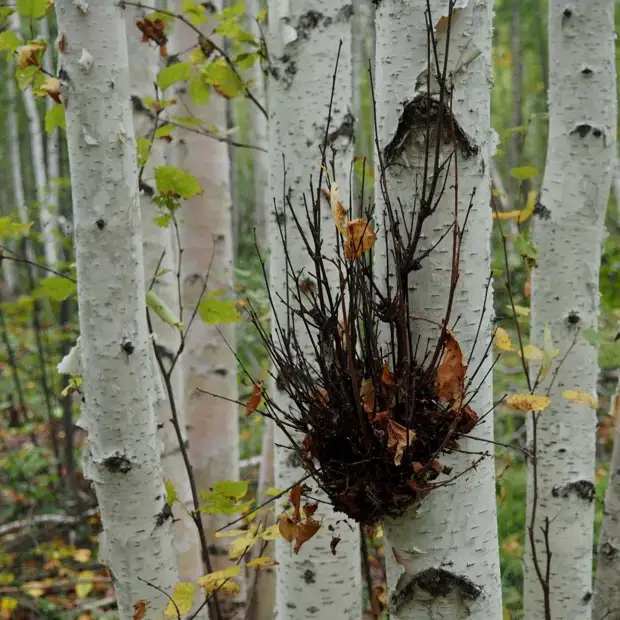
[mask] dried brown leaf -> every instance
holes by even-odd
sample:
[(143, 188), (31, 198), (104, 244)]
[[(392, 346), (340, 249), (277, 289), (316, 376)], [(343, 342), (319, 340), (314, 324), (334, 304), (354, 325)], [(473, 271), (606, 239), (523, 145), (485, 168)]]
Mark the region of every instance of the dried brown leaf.
[(365, 253), (372, 249), (376, 241), (376, 235), (370, 223), (364, 219), (356, 219), (347, 222), (346, 227), (344, 250), (344, 256), (346, 260), (352, 260), (359, 259)]
[(320, 528), (320, 522), (312, 518), (308, 518), (307, 520), (297, 525), (297, 531), (295, 540), (294, 553), (297, 554), (301, 548), (303, 544), (312, 538), (317, 533)]
[(406, 428), (392, 419), (389, 419), (387, 428), (388, 430), (388, 451), (394, 451), (394, 462), (398, 467), (401, 463), (404, 452), (404, 450), (414, 442), (416, 435), (414, 431)]
[(457, 410), (460, 409), (463, 397), (466, 366), (460, 346), (451, 331), (447, 330), (443, 357), (437, 371), (435, 386), (437, 396), (442, 400), (451, 403), (453, 409)]
[(371, 379), (365, 379), (361, 381), (360, 392), (360, 398), (363, 408), (366, 413), (371, 414), (374, 412), (376, 403), (376, 397), (373, 383)]
[(305, 516), (308, 518), (312, 517), (315, 513), (318, 508), (318, 502), (313, 502), (315, 503), (308, 503), (304, 504), (303, 509)]
[(347, 215), (347, 212), (340, 200), (340, 191), (338, 183), (332, 183), (329, 195), (331, 209), (334, 222), (338, 230), (342, 235), (346, 235), (345, 223)]
[(389, 368), (389, 364), (385, 363), (382, 369), (382, 374), (381, 379), (384, 385), (389, 386), (393, 385), (393, 376)]
[(143, 620), (146, 616), (147, 607), (150, 601), (144, 600), (137, 600), (133, 605), (134, 612), (133, 615), (133, 620)]
[(278, 526), (279, 531), (282, 536), (286, 541), (290, 543), (294, 540), (297, 535), (298, 531), (298, 526), (287, 514), (282, 514), (279, 519)]
[(252, 393), (246, 405), (246, 409), (245, 414), (247, 416), (251, 415), (257, 409), (261, 402), (263, 397), (263, 382), (259, 382), (254, 384), (252, 389)]
[(296, 484), (291, 491), (289, 497), (294, 510), (294, 513), (292, 518), (295, 523), (297, 523), (301, 520), (300, 505), (302, 493), (302, 489), (300, 484)]

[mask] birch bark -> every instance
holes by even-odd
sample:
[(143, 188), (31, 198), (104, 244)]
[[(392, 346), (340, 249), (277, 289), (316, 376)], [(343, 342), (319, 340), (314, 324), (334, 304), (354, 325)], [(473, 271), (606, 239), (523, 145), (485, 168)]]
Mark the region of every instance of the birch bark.
[[(273, 296), (286, 298), (286, 264), (277, 221), (283, 219), (283, 195), (289, 199), (300, 220), (305, 221), (303, 195), (309, 191), (311, 177), (316, 182), (319, 175), (320, 151), (325, 135), (331, 85), (340, 39), (342, 44), (330, 127), (331, 137), (329, 141), (337, 150), (335, 181), (340, 184), (345, 204), (353, 149), (353, 118), (351, 114), (351, 31), (352, 5), (324, 0), (270, 0), (269, 5), (269, 48), (272, 63), (269, 86), (270, 126), (271, 194), (277, 205), (275, 212), (270, 213), (269, 239), (273, 241), (270, 256), (270, 285)], [(329, 547), (331, 537), (327, 527), (343, 516), (329, 511), (326, 505), (320, 504), (325, 509), (322, 531), (303, 547), (298, 556), (292, 556), (288, 544), (282, 540), (276, 542), (276, 558), (278, 562), (276, 594), (276, 619), (281, 620), (358, 620), (361, 612), (361, 584), (359, 534), (356, 524), (338, 526), (338, 535), (343, 537), (334, 556)], [(304, 472), (291, 450), (277, 446), (288, 444), (279, 430), (276, 434), (275, 479), (277, 488), (286, 488), (303, 478)], [(295, 271), (310, 266), (300, 234), (291, 219), (287, 224), (287, 253)], [(335, 251), (335, 230), (328, 206), (321, 215), (325, 252)], [(288, 408), (292, 404), (271, 384), (270, 393), (279, 407)], [(309, 356), (313, 350), (302, 333), (296, 335)], [(276, 301), (276, 313), (284, 319), (285, 309)]]
[[(204, 193), (185, 202), (180, 213), (181, 222), (180, 239), (182, 254), (182, 284), (183, 320), (188, 330), (183, 358), (185, 377), (185, 393), (190, 455), (198, 489), (206, 491), (218, 480), (239, 480), (239, 440), (237, 399), (238, 395), (236, 360), (233, 353), (235, 349), (235, 324), (208, 325), (197, 316), (189, 328), (190, 319), (199, 301), (207, 277), (206, 296), (215, 291), (223, 291), (226, 296), (234, 295), (234, 253), (232, 229), (232, 207), (229, 166), (228, 145), (190, 131), (180, 130), (177, 135), (177, 166), (197, 178)], [(201, 120), (204, 127), (216, 126), (223, 134), (226, 126), (226, 100), (213, 91), (208, 105), (197, 106), (186, 93), (178, 92), (176, 97), (183, 105), (184, 115), (191, 115)], [(204, 514), (203, 520), (209, 541), (215, 547), (212, 555), (215, 571), (231, 565), (224, 543), (213, 536), (214, 530), (225, 525), (231, 517)], [(196, 33), (178, 23), (174, 37), (175, 49), (182, 50), (196, 44)], [(226, 605), (226, 617), (243, 617), (244, 591), (232, 601), (220, 597), (220, 605)], [(221, 1), (212, 6), (221, 10)], [(220, 399), (204, 392), (216, 393)]]
[(615, 423), (615, 429), (613, 451), (609, 471), (609, 480), (605, 498), (605, 505), (598, 548), (598, 556), (593, 601), (593, 620), (620, 620), (620, 588), (618, 588), (618, 575), (620, 575), (620, 381), (611, 404), (610, 413)]
[[(451, 485), (433, 490), (418, 509), (412, 508), (401, 518), (384, 522), (384, 529), (390, 615), (394, 620), (416, 620), (468, 618), (475, 620), (499, 619), (502, 615), (495, 500), (494, 467), (491, 445), (465, 437), (458, 440), (462, 451), (492, 453), (475, 468)], [(481, 387), (470, 405), (482, 416), (492, 408), (492, 383), (488, 375), (490, 359), (482, 360), (491, 335), (492, 295), (484, 297), (490, 270), (490, 159), (495, 141), (490, 125), (491, 49), (492, 0), (458, 2), (451, 23), (448, 71), (454, 90), (452, 111), (468, 142), (478, 150), (468, 157), (457, 151), (459, 220), (462, 225), (468, 205), (472, 204), (462, 245), (459, 280), (451, 322), (460, 317), (454, 332), (467, 360), (473, 350), (468, 376), (481, 364), (472, 387)], [(376, 98), (379, 145), (383, 153), (395, 136), (399, 123), (408, 122), (402, 115), (404, 103), (426, 94), (427, 38), (424, 0), (403, 3), (398, 0), (384, 0), (376, 9)], [(446, 314), (453, 252), (451, 234), (439, 242), (454, 221), (455, 181), (453, 162), (445, 190), (435, 214), (425, 222), (422, 250), (440, 242), (424, 261), (422, 269), (410, 277), (410, 315), (440, 322)], [(425, 152), (424, 139), (415, 137), (427, 128), (410, 124), (411, 137), (402, 144), (403, 153), (385, 174), (393, 205), (401, 199), (406, 208), (420, 207), (419, 194), (423, 181)], [(432, 22), (436, 26), (439, 61), (443, 67), (446, 45), (446, 21), (439, 18), (448, 14), (448, 0), (431, 4)], [(440, 458), (457, 473), (472, 467), (472, 455), (458, 452)], [(487, 415), (472, 433), (483, 441), (493, 439), (492, 415)], [(418, 333), (423, 344), (428, 337), (433, 347), (439, 332), (420, 320)], [(385, 274), (387, 256), (384, 242), (377, 242), (377, 272)], [(384, 200), (377, 181), (375, 190), (376, 218), (383, 223)], [(444, 157), (455, 147), (448, 145), (441, 150)], [(435, 152), (434, 138), (430, 140), (431, 154)], [(431, 91), (438, 88), (431, 77)], [(380, 179), (380, 170), (376, 169), (375, 179)]]
[[(578, 390), (596, 395), (597, 352), (578, 332), (584, 328), (597, 328), (599, 309), (598, 279), (606, 209), (615, 162), (616, 114), (616, 74), (614, 64), (614, 0), (580, 0), (569, 5), (558, 0), (549, 1), (549, 138), (543, 187), (534, 225), (534, 243), (538, 252), (538, 264), (532, 275), (532, 341), (542, 346), (544, 325), (548, 325), (559, 350), (559, 360), (572, 347), (555, 378), (550, 395), (552, 403), (539, 417), (537, 435), (538, 503), (536, 517), (536, 552), (544, 572), (547, 560), (541, 529), (549, 519), (551, 619), (589, 619), (591, 612), (595, 444), (596, 414), (590, 407), (563, 400), (563, 390)], [(526, 546), (524, 608), (528, 620), (544, 619), (543, 592), (534, 570), (532, 548)], [(531, 466), (528, 471), (528, 521), (533, 507), (533, 470)], [(541, 388), (546, 391), (552, 371)], [(529, 442), (533, 430), (530, 423)]]
[(59, 31), (67, 43), (61, 57), (63, 99), (65, 103), (69, 160), (71, 171), (75, 235), (84, 401), (80, 424), (89, 432), (84, 475), (93, 482), (101, 512), (103, 530), (100, 540), (100, 554), (113, 575), (121, 618), (132, 618), (136, 600), (150, 600), (149, 617), (160, 617), (169, 599), (146, 582), (150, 582), (169, 594), (178, 580), (172, 538), (172, 523), (166, 504), (152, 396), (153, 369), (147, 330), (135, 143), (130, 104), (129, 66), (123, 13), (115, 0), (87, 4), (61, 0), (56, 3)]
[[(31, 88), (23, 90), (22, 95), (30, 132), (30, 148), (36, 188), (37, 204), (40, 224), (43, 240), (44, 253), (46, 265), (52, 267), (58, 263), (58, 254), (56, 234), (57, 226), (57, 216), (50, 209), (47, 196), (48, 184), (41, 120), (34, 94)], [(21, 20), (18, 10), (11, 17), (13, 30), (21, 37)]]

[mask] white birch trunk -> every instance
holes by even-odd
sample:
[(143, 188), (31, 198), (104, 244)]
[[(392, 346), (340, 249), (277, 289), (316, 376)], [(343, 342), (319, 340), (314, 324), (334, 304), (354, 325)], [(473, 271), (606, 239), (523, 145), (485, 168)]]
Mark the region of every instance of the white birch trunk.
[[(43, 143), (43, 131), (36, 100), (31, 87), (22, 91), (22, 95), (30, 132), (30, 148), (35, 181), (40, 225), (43, 239), (45, 262), (47, 266), (54, 267), (58, 261), (58, 254), (56, 234), (57, 226), (57, 215), (50, 210), (47, 193), (48, 181)], [(21, 37), (21, 20), (18, 10), (11, 17), (13, 30)], [(51, 272), (46, 272), (48, 276)]]
[[(471, 467), (474, 453), (491, 452), (477, 467), (450, 485), (432, 491), (417, 510), (413, 507), (399, 519), (385, 521), (384, 526), (390, 617), (396, 620), (458, 619), (495, 620), (502, 616), (497, 533), (493, 452), (490, 444), (463, 437), (458, 441), (462, 450), (471, 452), (440, 456), (441, 462), (453, 468), (453, 476)], [(452, 19), (448, 74), (454, 87), (453, 114), (470, 142), (477, 147), (477, 154), (465, 157), (457, 147), (459, 221), (461, 226), (471, 199), (472, 204), (462, 245), (459, 280), (451, 322), (460, 317), (454, 332), (467, 361), (480, 325), (480, 330), (469, 367), (469, 374), (478, 366), (491, 336), (492, 305), (490, 292), (485, 306), (485, 289), (490, 270), (490, 159), (495, 142), (490, 126), (491, 38), (492, 0), (461, 2)], [(378, 139), (382, 152), (394, 137), (403, 112), (403, 104), (426, 92), (427, 36), (425, 21), (426, 0), (404, 3), (397, 0), (384, 0), (376, 10), (376, 83)], [(424, 260), (422, 269), (410, 277), (410, 315), (441, 322), (445, 316), (451, 277), (452, 232)], [(399, 200), (410, 210), (423, 183), (425, 121), (420, 126), (411, 125), (413, 137), (403, 144), (404, 152), (386, 174), (392, 205)], [(434, 245), (454, 222), (454, 162), (436, 213), (425, 222), (423, 249)], [(487, 377), (470, 405), (481, 416), (492, 408), (492, 381)], [(493, 437), (492, 415), (487, 415), (472, 434), (486, 441)], [(418, 332), (423, 343), (430, 337), (431, 347), (437, 342), (438, 331), (420, 320)], [(377, 220), (383, 222), (384, 203), (379, 186), (380, 172), (375, 170)], [(377, 273), (386, 272), (386, 250), (384, 241), (377, 242)], [(434, 25), (447, 13), (448, 0), (431, 3)], [(441, 67), (445, 55), (446, 23), (436, 35)], [(488, 357), (478, 372), (471, 389), (477, 388), (491, 366)], [(439, 577), (424, 586), (424, 577), (435, 574)], [(442, 147), (444, 156), (450, 154), (452, 145)], [(431, 163), (436, 145), (431, 139)], [(421, 208), (418, 194), (416, 208)]]
[[(233, 352), (235, 348), (235, 324), (207, 325), (197, 315), (188, 332), (184, 354), (185, 392), (190, 455), (198, 489), (206, 491), (218, 480), (239, 480), (239, 448), (238, 407), (233, 401), (238, 399), (237, 366)], [(186, 329), (200, 299), (204, 281), (208, 278), (207, 296), (210, 291), (223, 291), (229, 297), (234, 295), (234, 251), (232, 229), (232, 207), (228, 145), (193, 132), (180, 130), (177, 134), (177, 166), (196, 177), (203, 190), (203, 194), (185, 202), (180, 212), (181, 224), (183, 319)], [(226, 100), (214, 92), (208, 105), (197, 106), (185, 93), (177, 92), (177, 99), (182, 103), (184, 115), (190, 114), (202, 120), (204, 127), (215, 126), (223, 131), (226, 126)], [(204, 514), (203, 519), (208, 539), (213, 548), (212, 558), (215, 571), (231, 565), (226, 548), (226, 539), (214, 539), (214, 531), (231, 520), (228, 516)], [(243, 618), (244, 589), (234, 600), (220, 596), (220, 603), (227, 618)], [(174, 49), (184, 50), (196, 44), (196, 34), (178, 23)], [(201, 389), (224, 398), (217, 398), (197, 390)]]
[(620, 229), (620, 157), (616, 156), (616, 160), (614, 169), (613, 184), (613, 193), (615, 198), (616, 204), (616, 226)]
[[(342, 43), (330, 128), (330, 133), (339, 131), (332, 144), (337, 148), (336, 182), (340, 184), (345, 205), (353, 148), (353, 119), (350, 113), (351, 99), (351, 30), (352, 6), (344, 3), (324, 0), (271, 0), (269, 4), (270, 54), (273, 65), (269, 86), (271, 193), (277, 204), (276, 213), (270, 212), (269, 238), (272, 242), (270, 258), (270, 285), (273, 297), (285, 297), (285, 273), (287, 269), (277, 219), (284, 210), (283, 194), (289, 198), (301, 221), (305, 221), (304, 193), (308, 193), (311, 177), (316, 184), (319, 175), (320, 151), (325, 135), (332, 80), (340, 39)], [(343, 537), (334, 556), (329, 549), (331, 535), (327, 528), (345, 515), (332, 512), (326, 504), (320, 504), (323, 529), (303, 547), (297, 556), (291, 554), (290, 546), (283, 540), (276, 541), (277, 571), (276, 620), (359, 620), (362, 602), (359, 539), (359, 530), (355, 523), (337, 525), (338, 535)], [(275, 475), (276, 487), (287, 488), (303, 477), (304, 471), (292, 450), (277, 446), (288, 444), (282, 432), (276, 433)], [(298, 270), (310, 266), (310, 259), (290, 214), (287, 220), (287, 250), (294, 269)], [(328, 206), (321, 215), (325, 253), (335, 252), (335, 229)], [(293, 405), (271, 382), (270, 395), (282, 409)], [(313, 353), (301, 327), (297, 337), (309, 356)], [(285, 325), (283, 305), (277, 303), (276, 311)], [(286, 165), (286, 188), (285, 184), (283, 157)]]
[[(579, 329), (598, 327), (599, 302), (598, 281), (605, 215), (615, 161), (616, 113), (616, 74), (614, 64), (614, 0), (580, 0), (569, 5), (558, 0), (549, 2), (549, 140), (539, 213), (534, 225), (534, 243), (538, 252), (538, 265), (532, 275), (532, 341), (542, 347), (544, 325), (548, 324), (562, 360), (573, 344), (556, 377), (550, 395), (553, 403), (539, 416), (537, 445), (538, 499), (535, 529), (537, 554), (544, 574), (547, 562), (542, 528), (549, 519), (551, 619), (589, 619), (591, 611), (594, 498), (593, 478), (595, 462), (596, 415), (592, 408), (563, 400), (563, 390), (579, 390), (595, 395), (598, 369), (596, 350), (579, 335)], [(525, 617), (529, 620), (544, 618), (542, 588), (534, 570), (531, 544), (526, 546), (524, 603)], [(528, 523), (533, 505), (533, 471), (531, 465), (528, 471)], [(553, 368), (540, 390), (546, 390)], [(527, 438), (532, 441), (532, 423)]]
[[(248, 102), (250, 139), (250, 143), (265, 150), (252, 150), (254, 191), (254, 220), (259, 247), (264, 247), (267, 242), (266, 234), (268, 214), (270, 210), (270, 162), (268, 150), (268, 120), (264, 113), (253, 102)], [(257, 100), (267, 109), (267, 98), (265, 78), (261, 64), (256, 61), (249, 72), (248, 78), (252, 81), (252, 91)], [(259, 41), (261, 36), (261, 29), (256, 19), (260, 10), (260, 0), (246, 0), (246, 10), (249, 23), (249, 30)], [(265, 35), (266, 24), (263, 24), (262, 29)]]
[(609, 479), (605, 497), (605, 505), (598, 547), (598, 556), (593, 601), (592, 620), (620, 620), (620, 588), (618, 584), (620, 572), (620, 381), (612, 400), (609, 415), (613, 417), (615, 428), (613, 449), (609, 471)]
[(129, 63), (123, 15), (115, 0), (87, 4), (61, 0), (56, 3), (60, 34), (66, 39), (66, 49), (61, 55), (69, 157), (72, 182), (84, 399), (80, 425), (89, 432), (84, 475), (93, 482), (101, 511), (103, 530), (100, 540), (100, 554), (113, 575), (121, 619), (132, 618), (134, 602), (149, 599), (148, 618), (159, 618), (169, 599), (144, 581), (149, 582), (171, 594), (177, 578), (170, 516), (167, 512), (153, 402), (153, 368), (146, 322), (145, 293), (135, 143), (129, 96)]
[[(145, 281), (147, 289), (158, 271), (164, 273), (154, 280), (153, 289), (171, 311), (177, 315), (180, 303), (175, 275), (177, 271), (176, 252), (173, 245), (171, 229), (158, 226), (153, 219), (160, 213), (150, 197), (155, 191), (153, 168), (164, 163), (164, 141), (156, 139), (153, 143), (150, 156), (144, 171), (140, 199)], [(126, 12), (127, 43), (130, 62), (130, 95), (140, 100), (153, 96), (153, 90), (159, 68), (159, 54), (157, 49), (141, 42), (141, 34), (136, 25), (136, 21), (144, 18), (145, 11), (127, 7)], [(172, 405), (167, 392), (166, 397), (155, 405), (156, 416), (161, 428), (159, 433), (164, 445), (162, 460), (164, 477), (172, 482), (180, 501), (189, 510), (193, 509), (190, 483), (177, 436), (172, 420)], [(175, 549), (178, 562), (179, 576), (182, 581), (194, 581), (203, 574), (199, 537), (196, 527), (187, 511), (173, 506), (175, 521)], [(156, 346), (167, 372), (180, 346), (181, 339), (179, 330), (160, 319), (154, 312), (150, 312)], [(185, 417), (185, 398), (182, 365), (179, 360), (174, 367), (170, 380), (176, 413), (183, 441), (187, 441)], [(136, 136), (151, 138), (155, 119), (137, 104), (134, 108), (134, 124)]]

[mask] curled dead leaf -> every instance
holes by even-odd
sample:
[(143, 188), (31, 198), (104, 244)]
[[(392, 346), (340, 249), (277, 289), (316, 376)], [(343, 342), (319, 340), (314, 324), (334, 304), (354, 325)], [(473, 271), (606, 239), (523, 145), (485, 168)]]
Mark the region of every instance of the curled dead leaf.
[(60, 81), (56, 78), (47, 78), (43, 84), (41, 85), (40, 90), (47, 94), (51, 98), (57, 103), (61, 103), (60, 92)]
[(133, 605), (134, 612), (133, 615), (133, 620), (143, 620), (146, 616), (147, 606), (149, 605), (149, 601), (145, 600), (137, 600)]
[(246, 409), (245, 414), (247, 416), (251, 415), (257, 409), (261, 402), (263, 397), (263, 382), (259, 382), (254, 384), (252, 389), (252, 393), (246, 405)]
[(318, 502), (314, 502), (312, 503), (308, 503), (304, 504), (303, 509), (305, 516), (308, 518), (313, 516), (318, 508)]
[(361, 381), (360, 392), (360, 398), (363, 408), (366, 413), (371, 414), (374, 412), (376, 403), (376, 397), (373, 383), (371, 379), (365, 379)]
[(459, 410), (463, 397), (466, 366), (460, 346), (451, 331), (447, 330), (443, 357), (437, 371), (435, 384), (435, 388), (438, 398), (452, 404), (452, 409)]
[(294, 513), (292, 518), (295, 523), (297, 523), (301, 520), (300, 505), (302, 493), (302, 488), (300, 484), (296, 484), (293, 488), (290, 493), (289, 498), (294, 509)]
[(279, 531), (281, 535), (286, 541), (290, 543), (294, 540), (297, 535), (298, 524), (296, 524), (287, 514), (282, 514), (279, 519), (278, 526)]
[(406, 428), (392, 419), (390, 418), (387, 423), (388, 437), (388, 449), (390, 452), (394, 451), (394, 463), (398, 466), (401, 464), (404, 451), (408, 446), (412, 445), (416, 437), (415, 431)]
[(41, 56), (45, 51), (47, 46), (45, 42), (41, 41), (34, 41), (22, 46), (18, 50), (16, 64), (18, 69), (23, 70), (30, 66), (40, 66), (40, 60)]
[(301, 548), (303, 544), (312, 538), (317, 533), (320, 528), (320, 522), (312, 518), (309, 518), (297, 526), (297, 531), (295, 539), (294, 553), (297, 554)]
[(346, 260), (352, 260), (359, 259), (365, 253), (372, 249), (376, 241), (376, 235), (371, 224), (366, 219), (356, 219), (347, 222), (346, 227), (344, 249), (344, 256)]
[(383, 366), (381, 379), (383, 384), (387, 386), (389, 386), (393, 385), (394, 381), (393, 380), (393, 376), (389, 368), (389, 364), (385, 363)]
[(330, 205), (334, 222), (338, 230), (342, 235), (346, 235), (345, 223), (347, 215), (347, 212), (340, 200), (340, 189), (338, 183), (332, 183), (329, 194)]

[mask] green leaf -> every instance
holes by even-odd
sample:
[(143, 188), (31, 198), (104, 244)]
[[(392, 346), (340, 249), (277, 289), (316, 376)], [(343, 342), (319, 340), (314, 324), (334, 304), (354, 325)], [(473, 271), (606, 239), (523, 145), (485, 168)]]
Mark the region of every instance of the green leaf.
[(22, 40), (11, 30), (6, 30), (0, 33), (0, 51), (15, 52), (22, 44)]
[(5, 6), (1, 6), (3, 7), (0, 7), (0, 26), (4, 26), (7, 23), (8, 19), (15, 11), (13, 8)]
[(32, 223), (23, 224), (21, 221), (12, 219), (10, 216), (0, 217), (0, 239), (8, 238), (13, 239), (18, 239), (28, 234), (32, 225)]
[(181, 11), (182, 13), (193, 26), (198, 26), (206, 22), (207, 19), (205, 7), (200, 3), (193, 0), (183, 0)]
[(261, 8), (263, 9), (260, 9), (257, 15), (257, 22), (261, 24), (265, 22), (267, 16), (267, 12), (266, 8)]
[(537, 267), (537, 251), (532, 242), (531, 239), (524, 234), (520, 234), (515, 240), (516, 246), (519, 251), (522, 258), (529, 268)]
[(19, 88), (23, 91), (30, 86), (35, 90), (39, 89), (47, 77), (45, 75), (38, 66), (30, 66), (17, 72), (17, 80)]
[(158, 226), (163, 228), (167, 228), (169, 226), (172, 216), (170, 212), (166, 212), (153, 218), (153, 222)]
[(65, 112), (64, 105), (60, 103), (57, 103), (47, 110), (45, 116), (45, 127), (46, 133), (51, 134), (57, 127), (66, 131)]
[(170, 124), (164, 124), (157, 128), (155, 135), (155, 139), (159, 139), (170, 136), (174, 130), (174, 126)]
[(198, 314), (203, 321), (208, 324), (215, 325), (229, 323), (235, 323), (239, 322), (241, 317), (236, 307), (236, 302), (233, 300), (219, 299), (211, 294), (204, 297), (198, 307)]
[(178, 618), (179, 613), (183, 615), (187, 614), (192, 610), (194, 594), (196, 590), (196, 584), (192, 582), (178, 582), (175, 586), (170, 600), (164, 612), (164, 616)]
[(219, 481), (214, 484), (213, 489), (214, 493), (221, 495), (227, 498), (239, 501), (244, 498), (248, 491), (249, 485), (248, 481), (234, 481), (226, 480), (224, 481)]
[(206, 82), (212, 86), (221, 95), (228, 99), (233, 98), (243, 93), (245, 85), (223, 58), (218, 58), (206, 66), (201, 72)]
[(545, 377), (550, 369), (552, 361), (559, 353), (559, 349), (554, 348), (551, 332), (548, 324), (544, 324), (543, 341), (543, 363), (541, 369), (541, 377)]
[(191, 128), (199, 127), (202, 123), (202, 119), (195, 117), (189, 117), (173, 116), (172, 121), (178, 124)]
[(67, 278), (60, 276), (51, 276), (42, 280), (37, 292), (41, 295), (48, 298), (53, 301), (63, 301), (75, 293), (77, 288), (75, 283)]
[(46, 15), (47, 9), (47, 0), (16, 0), (16, 8), (21, 16), (30, 19), (39, 19)]
[(520, 167), (517, 167), (510, 169), (509, 174), (514, 178), (522, 181), (537, 177), (539, 174), (538, 170), (532, 166), (524, 166)]
[(268, 487), (264, 492), (264, 495), (269, 496), (276, 496), (284, 494), (284, 490), (272, 487)]
[(150, 309), (161, 319), (167, 324), (180, 329), (183, 329), (183, 323), (179, 320), (161, 297), (157, 294), (155, 290), (151, 289), (146, 293), (146, 303), (149, 309)]
[(166, 480), (164, 481), (166, 492), (166, 502), (168, 506), (172, 506), (178, 499), (177, 493), (172, 481), (170, 480)]
[(168, 66), (159, 73), (157, 77), (157, 85), (163, 90), (165, 90), (176, 83), (187, 81), (192, 77), (192, 65), (187, 62), (179, 62)]
[(147, 162), (150, 151), (151, 146), (152, 142), (148, 138), (142, 137), (138, 137), (136, 141), (137, 155), (137, 161), (138, 167), (144, 166)]
[(585, 340), (593, 346), (598, 348), (606, 342), (604, 336), (598, 331), (594, 329), (590, 328), (585, 328), (580, 331)]
[(188, 93), (193, 102), (198, 105), (205, 105), (209, 102), (211, 90), (208, 84), (201, 74), (195, 76), (190, 80), (189, 85)]
[(175, 167), (171, 166), (157, 166), (154, 170), (156, 184), (158, 192), (163, 195), (183, 198), (188, 199), (204, 193), (198, 181), (194, 176)]

